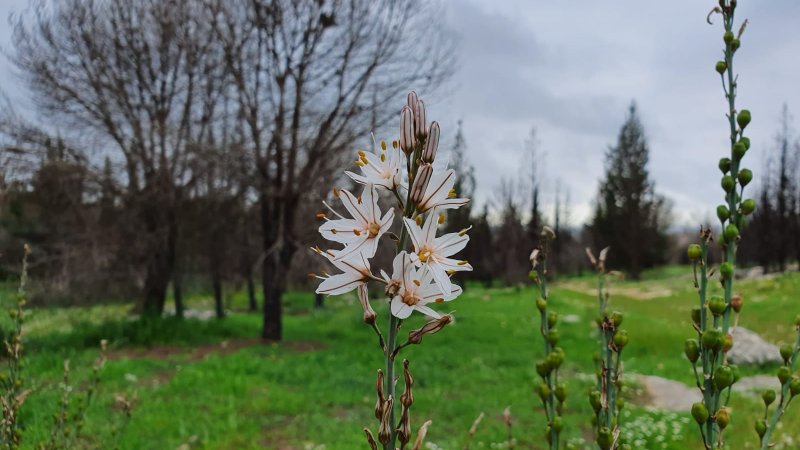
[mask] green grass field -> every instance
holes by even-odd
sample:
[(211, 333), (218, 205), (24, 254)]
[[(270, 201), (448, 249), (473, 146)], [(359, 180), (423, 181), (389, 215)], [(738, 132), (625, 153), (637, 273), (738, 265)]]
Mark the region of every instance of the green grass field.
[[(324, 310), (312, 310), (312, 295), (293, 292), (287, 299), (284, 343), (271, 345), (259, 344), (260, 315), (233, 312), (224, 321), (164, 320), (145, 323), (129, 319), (126, 305), (30, 311), (26, 332), (25, 384), (33, 390), (24, 407), (25, 449), (46, 439), (64, 387), (60, 384), (63, 359), (70, 359), (74, 386), (81, 387), (89, 375), (100, 338), (110, 340), (109, 360), (103, 372), (99, 395), (89, 409), (82, 440), (86, 447), (107, 448), (117, 417), (112, 399), (115, 393), (137, 394), (137, 405), (120, 447), (127, 449), (248, 449), (252, 448), (349, 450), (367, 448), (361, 430), (367, 424), (375, 431), (373, 378), (383, 362), (373, 332), (361, 322), (361, 310), (354, 297), (329, 298)], [(543, 419), (538, 398), (532, 393), (536, 377), (533, 364), (543, 353), (532, 287), (484, 289), (472, 285), (461, 298), (447, 305), (455, 310), (456, 323), (401, 354), (410, 360), (416, 383), (412, 419), (414, 430), (426, 419), (432, 419), (427, 448), (462, 449), (471, 423), (480, 412), (487, 413), (473, 440), (472, 449), (507, 448), (507, 432), (500, 417), (505, 407), (512, 406), (514, 449), (544, 449)], [(690, 336), (689, 311), (696, 302), (688, 267), (670, 267), (647, 273), (641, 282), (614, 282), (612, 289), (612, 309), (623, 311), (631, 340), (623, 355), (627, 374), (649, 374), (693, 384), (690, 366), (682, 355), (683, 341)], [(550, 306), (561, 315), (579, 315), (579, 322), (560, 324), (561, 345), (568, 353), (562, 376), (569, 384), (565, 433), (569, 440), (589, 439), (590, 409), (585, 395), (592, 382), (592, 355), (596, 348), (592, 322), (596, 309), (592, 277), (564, 279), (553, 286)], [(794, 339), (793, 321), (800, 310), (800, 273), (738, 282), (745, 301), (741, 324), (776, 342)], [(630, 387), (623, 428), (638, 449), (700, 449), (699, 434), (689, 415), (645, 410), (639, 389)], [(764, 410), (758, 397), (743, 394), (732, 397), (732, 423), (726, 433), (732, 449), (756, 448), (757, 439), (751, 424)], [(792, 405), (777, 436), (778, 448), (798, 448), (800, 437), (800, 407)], [(774, 367), (744, 369), (745, 375), (774, 372)], [(207, 299), (199, 297), (190, 302), (192, 308), (210, 307)], [(404, 324), (404, 331), (416, 327), (422, 320), (418, 316)], [(379, 315), (387, 314), (385, 304), (374, 302)], [(2, 299), (11, 301), (8, 289)]]

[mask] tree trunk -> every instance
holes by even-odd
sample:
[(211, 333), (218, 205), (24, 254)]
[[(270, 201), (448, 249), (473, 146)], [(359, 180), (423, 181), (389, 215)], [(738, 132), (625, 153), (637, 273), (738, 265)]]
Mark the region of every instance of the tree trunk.
[(173, 275), (173, 290), (175, 309), (175, 316), (179, 318), (184, 318), (184, 311), (185, 309), (183, 300), (182, 277), (179, 271), (177, 269)]
[(249, 306), (249, 312), (256, 312), (258, 308), (255, 289), (255, 285), (252, 273), (248, 270), (246, 274), (246, 281), (248, 298)]
[(223, 297), (222, 286), (221, 278), (218, 270), (215, 270), (212, 276), (212, 286), (214, 295), (214, 299), (216, 314), (216, 318), (221, 319), (225, 317)]
[(282, 300), (283, 290), (280, 285), (279, 274), (280, 270), (277, 259), (271, 257), (264, 260), (262, 268), (262, 277), (264, 301), (263, 318), (262, 339), (266, 341), (280, 341), (282, 338)]
[(142, 218), (145, 225), (144, 241), (149, 245), (145, 250), (147, 259), (141, 312), (143, 316), (159, 317), (163, 314), (168, 288), (174, 271), (178, 228), (175, 207), (174, 191), (168, 186), (160, 186), (152, 181), (141, 198), (142, 203)]

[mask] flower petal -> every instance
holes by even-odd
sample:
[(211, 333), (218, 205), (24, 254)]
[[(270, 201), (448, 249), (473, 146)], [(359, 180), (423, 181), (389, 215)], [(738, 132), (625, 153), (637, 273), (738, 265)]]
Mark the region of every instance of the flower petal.
[(361, 275), (354, 272), (346, 272), (344, 273), (330, 276), (325, 279), (318, 287), (315, 292), (321, 294), (334, 295), (338, 295), (349, 292), (358, 287), (359, 285), (364, 283)]
[(418, 304), (419, 305), (415, 305), (415, 309), (419, 312), (428, 316), (434, 319), (438, 319), (441, 318), (441, 314), (439, 313), (427, 306)]
[(354, 230), (358, 230), (359, 234), (363, 234), (363, 226), (353, 219), (337, 219), (327, 221), (319, 227), (319, 232), (323, 238), (332, 241), (346, 244), (358, 240), (360, 237), (356, 234)]
[(452, 284), (448, 275), (443, 267), (435, 261), (430, 261), (426, 264), (432, 274), (436, 284), (443, 293), (452, 291)]
[(359, 204), (358, 199), (355, 197), (348, 191), (344, 189), (340, 191), (340, 200), (344, 206), (354, 219), (360, 223), (364, 227), (368, 226), (370, 222), (367, 218), (367, 216), (362, 204)]
[(422, 236), (422, 231), (415, 221), (409, 218), (403, 218), (404, 224), (406, 228), (415, 250), (419, 250), (421, 248)]
[(443, 257), (448, 257), (460, 251), (465, 248), (469, 240), (469, 236), (465, 234), (460, 236), (459, 233), (449, 233), (435, 239), (433, 247), (436, 254)]
[(403, 302), (400, 296), (396, 296), (392, 298), (390, 303), (391, 313), (396, 317), (402, 319), (409, 317), (412, 312), (414, 308), (410, 306)]

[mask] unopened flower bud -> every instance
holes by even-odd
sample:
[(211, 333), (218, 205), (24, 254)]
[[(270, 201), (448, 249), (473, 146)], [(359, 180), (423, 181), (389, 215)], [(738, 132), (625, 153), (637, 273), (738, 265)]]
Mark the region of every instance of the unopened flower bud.
[(541, 361), (537, 362), (535, 366), (537, 374), (542, 377), (544, 378), (545, 377), (552, 371), (549, 364), (548, 364), (546, 360), (545, 361)]
[(407, 96), (407, 106), (412, 109), (412, 112), (414, 109), (418, 101), (418, 97), (416, 92), (415, 91), (411, 91)]
[(424, 336), (428, 334), (435, 334), (447, 325), (453, 321), (453, 317), (450, 315), (445, 315), (440, 318), (426, 323), (420, 329), (410, 330), (408, 340), (413, 344), (419, 344)]
[(727, 306), (725, 302), (724, 298), (718, 295), (714, 295), (716, 296), (712, 296), (708, 303), (709, 309), (714, 316), (719, 316), (723, 314)]
[(537, 309), (541, 312), (543, 312), (545, 311), (547, 306), (547, 302), (545, 299), (541, 298), (538, 298), (536, 302)]
[(555, 346), (558, 342), (559, 338), (559, 334), (558, 330), (554, 329), (552, 329), (548, 331), (547, 335), (547, 339), (550, 344), (550, 345)]
[(687, 249), (687, 255), (690, 261), (697, 261), (701, 258), (702, 254), (702, 250), (699, 244), (690, 244)]
[(558, 383), (555, 389), (555, 395), (558, 401), (562, 403), (565, 401), (567, 393), (567, 389), (565, 384), (563, 383)]
[(792, 397), (796, 396), (800, 394), (800, 378), (795, 377), (791, 380), (790, 385), (790, 392)]
[(370, 325), (375, 323), (376, 315), (375, 311), (373, 310), (369, 301), (368, 290), (366, 284), (359, 286), (357, 291), (359, 300), (364, 311), (363, 315), (363, 319), (365, 323)]
[(696, 422), (701, 425), (707, 421), (709, 417), (709, 413), (707, 408), (702, 402), (698, 402), (693, 404), (691, 409), (691, 413)]
[(750, 123), (751, 119), (751, 114), (749, 110), (743, 109), (737, 115), (737, 122), (740, 128), (743, 129)]
[(739, 142), (742, 142), (745, 146), (745, 148), (749, 150), (751, 145), (751, 142), (749, 138), (750, 137), (742, 136)]
[(720, 265), (720, 273), (723, 279), (726, 280), (730, 280), (733, 276), (734, 272), (734, 268), (733, 265), (729, 262), (725, 262)]
[(726, 31), (723, 36), (723, 40), (726, 44), (730, 44), (735, 38), (734, 33), (731, 31)]
[(700, 353), (698, 340), (694, 339), (687, 339), (685, 342), (685, 346), (684, 350), (685, 354), (690, 361), (690, 362), (695, 363), (699, 358)]
[(416, 144), (414, 133), (414, 117), (411, 107), (405, 106), (401, 112), (400, 146), (403, 152), (408, 155), (412, 153)]
[(789, 364), (789, 363), (794, 352), (794, 349), (792, 345), (788, 344), (783, 344), (780, 348), (780, 354), (785, 364)]
[(426, 122), (426, 113), (424, 103), (422, 100), (418, 100), (415, 106), (412, 107), (414, 114), (414, 121), (415, 135), (420, 141), (425, 139), (428, 133)]
[(727, 221), (730, 217), (730, 212), (726, 205), (718, 205), (717, 209), (716, 210), (718, 218), (721, 222), (723, 222)]
[(724, 406), (717, 411), (715, 416), (715, 420), (720, 429), (723, 430), (726, 428), (729, 423), (730, 419), (728, 410)]
[(552, 328), (553, 327), (557, 324), (558, 319), (558, 315), (557, 313), (553, 311), (554, 312), (549, 312), (548, 315), (547, 319), (548, 327)]
[(727, 175), (722, 178), (721, 182), (721, 186), (725, 192), (732, 192), (735, 187), (735, 182), (734, 178), (728, 175)]
[(427, 189), (427, 187), (431, 179), (433, 172), (433, 166), (429, 163), (422, 163), (419, 167), (411, 189), (410, 200), (413, 204), (418, 205), (422, 200)]
[(792, 372), (790, 368), (786, 366), (782, 366), (778, 368), (777, 372), (777, 376), (782, 386), (783, 385), (785, 384), (792, 379)]
[(433, 121), (430, 126), (430, 130), (427, 134), (426, 144), (421, 156), (421, 160), (426, 163), (431, 163), (434, 161), (437, 151), (439, 143), (440, 129), (438, 122)]
[(755, 209), (756, 207), (756, 203), (754, 199), (750, 198), (744, 200), (741, 204), (741, 210), (744, 215), (748, 215), (752, 213)]
[(761, 420), (757, 420), (755, 423), (755, 430), (760, 438), (763, 438), (766, 433), (767, 429), (767, 425), (766, 420), (762, 419)]
[(704, 347), (711, 349), (715, 351), (719, 351), (722, 347), (724, 338), (721, 331), (715, 329), (711, 329), (704, 332), (701, 337), (702, 343)]
[(742, 187), (744, 187), (748, 184), (749, 184), (753, 177), (753, 172), (749, 169), (744, 168), (739, 171), (738, 176), (739, 183), (740, 183)]
[(595, 413), (599, 412), (602, 406), (601, 399), (601, 394), (598, 390), (594, 390), (589, 393), (589, 401), (592, 408)]
[(391, 396), (383, 403), (382, 414), (380, 420), (381, 421), (378, 434), (378, 438), (381, 443), (385, 445), (391, 440), (392, 429), (391, 418), (391, 414), (393, 407), (393, 399)]
[(769, 407), (776, 399), (776, 393), (773, 389), (768, 389), (762, 392), (762, 399), (765, 405), (765, 406)]
[(723, 74), (727, 69), (727, 65), (725, 61), (718, 61), (715, 66), (715, 69), (719, 74)]
[(723, 174), (727, 174), (730, 170), (731, 166), (731, 162), (730, 158), (724, 157), (719, 160), (719, 162), (718, 166), (721, 171)]
[(613, 339), (614, 346), (620, 351), (626, 346), (629, 340), (628, 334), (626, 330), (619, 330), (614, 334)]
[(737, 314), (741, 311), (743, 304), (743, 300), (741, 296), (742, 295), (736, 294), (732, 296), (731, 303), (731, 307)]
[(409, 363), (407, 359), (404, 359), (403, 363), (404, 369), (404, 378), (405, 388), (404, 392), (401, 396), (401, 404), (406, 408), (410, 407), (413, 403), (413, 393), (412, 389), (413, 383), (413, 377), (410, 371), (409, 367)]
[(614, 311), (610, 314), (609, 318), (611, 322), (615, 327), (619, 327), (621, 324), (623, 320), (623, 314), (618, 311)]
[(744, 156), (747, 151), (747, 149), (743, 143), (741, 142), (737, 142), (737, 143), (733, 145), (732, 151), (733, 159), (736, 161), (740, 161)]
[(537, 393), (541, 400), (546, 401), (546, 400), (549, 396), (551, 392), (551, 390), (547, 384), (543, 382), (542, 381), (537, 388)]
[(738, 50), (739, 47), (740, 49), (741, 43), (740, 39), (735, 39), (730, 43), (731, 45), (731, 49), (734, 51)]
[(563, 427), (563, 422), (561, 418), (562, 417), (555, 417), (552, 421), (552, 425), (551, 423), (552, 428), (556, 433), (560, 433), (562, 431)]

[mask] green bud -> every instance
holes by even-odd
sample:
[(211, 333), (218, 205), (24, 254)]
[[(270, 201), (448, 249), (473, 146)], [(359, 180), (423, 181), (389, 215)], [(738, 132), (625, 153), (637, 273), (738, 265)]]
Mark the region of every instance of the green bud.
[(699, 358), (700, 354), (699, 344), (696, 339), (686, 339), (684, 347), (684, 351), (687, 358), (694, 364)]
[(723, 36), (723, 40), (726, 44), (730, 44), (735, 38), (734, 33), (731, 31), (726, 31)]
[(691, 413), (697, 423), (700, 425), (704, 424), (709, 418), (709, 413), (707, 407), (701, 402), (692, 404)]
[(733, 384), (733, 373), (729, 366), (723, 366), (718, 368), (714, 376), (714, 382), (717, 390), (721, 391)]
[(732, 349), (733, 345), (733, 338), (731, 334), (726, 334), (723, 338), (723, 344), (722, 348), (723, 352), (727, 352)]
[(589, 395), (589, 401), (592, 408), (596, 415), (599, 412), (602, 406), (601, 401), (601, 393), (596, 390), (592, 390)]
[(717, 411), (715, 416), (715, 420), (721, 430), (725, 429), (729, 423), (730, 417), (727, 408), (723, 407)]
[(800, 378), (794, 377), (793, 378), (790, 383), (790, 392), (792, 397), (796, 396), (796, 395), (800, 394)]
[(733, 51), (736, 51), (741, 45), (741, 41), (738, 39), (734, 39), (731, 43), (731, 47)]
[(550, 388), (549, 387), (546, 383), (541, 383), (538, 387), (537, 392), (540, 398), (544, 401), (548, 398), (551, 392)]
[(619, 327), (621, 324), (623, 320), (623, 315), (620, 311), (615, 311), (611, 313), (609, 317), (611, 322), (612, 322), (615, 327)]
[(737, 118), (737, 122), (740, 128), (743, 129), (750, 123), (751, 119), (751, 114), (749, 110), (743, 109), (738, 113)]
[(561, 417), (555, 417), (552, 422), (551, 427), (552, 425), (552, 429), (556, 431), (556, 433), (560, 433), (562, 431), (563, 427), (563, 423)]
[(783, 344), (780, 348), (780, 354), (786, 364), (788, 364), (794, 352), (794, 349), (792, 345), (788, 344)]
[(790, 381), (792, 377), (792, 373), (790, 368), (785, 366), (782, 366), (778, 368), (777, 372), (777, 376), (781, 384), (782, 385), (783, 385)]
[(551, 371), (549, 364), (545, 361), (540, 361), (536, 363), (536, 371), (538, 375), (544, 378), (544, 377), (548, 375)]
[(547, 319), (548, 323), (548, 327), (552, 328), (553, 327), (557, 324), (558, 318), (558, 314), (555, 312), (549, 312), (548, 315)]
[(747, 151), (747, 149), (743, 142), (737, 142), (737, 143), (733, 145), (732, 152), (735, 161), (740, 161), (744, 156)]
[(699, 327), (701, 326), (701, 310), (699, 307), (695, 307), (692, 309), (691, 316), (692, 320), (695, 325)]
[(762, 399), (766, 407), (769, 407), (776, 399), (776, 393), (775, 391), (771, 389), (767, 389), (762, 392)]
[(724, 231), (724, 235), (726, 242), (734, 242), (739, 236), (739, 231), (737, 226), (731, 223), (726, 226)]
[(756, 207), (756, 203), (754, 199), (750, 198), (744, 200), (741, 204), (741, 210), (744, 215), (748, 215), (752, 213), (755, 209)]
[(720, 265), (720, 273), (723, 279), (728, 280), (732, 278), (734, 273), (734, 269), (733, 265), (729, 262), (725, 262)]
[(547, 335), (547, 339), (550, 344), (550, 345), (555, 346), (557, 343), (559, 339), (559, 334), (558, 330), (554, 329), (552, 329), (548, 331)]
[(750, 138), (745, 136), (740, 139), (740, 143), (741, 141), (749, 151), (751, 144)]
[(721, 183), (722, 188), (726, 191), (724, 192), (730, 192), (734, 190), (735, 186), (735, 181), (732, 176), (727, 175), (722, 178)]
[(733, 374), (733, 382), (734, 384), (738, 382), (741, 378), (741, 374), (738, 365), (732, 364), (728, 365), (731, 369)]
[(720, 221), (723, 222), (727, 221), (730, 217), (730, 212), (726, 205), (718, 205), (717, 210), (717, 215)]
[(560, 367), (563, 362), (565, 358), (565, 354), (562, 348), (556, 347), (551, 353), (547, 355), (546, 360), (551, 369), (555, 369)]
[(722, 332), (716, 329), (709, 329), (704, 332), (701, 337), (703, 346), (718, 352), (721, 348), (723, 343), (723, 339)]
[(710, 310), (714, 316), (719, 316), (723, 314), (727, 306), (723, 297), (718, 295), (713, 295), (708, 302), (709, 311)]
[(607, 427), (603, 427), (598, 430), (597, 435), (596, 441), (601, 450), (610, 450), (612, 446), (613, 442), (613, 438), (611, 430)]
[(616, 347), (620, 351), (626, 346), (629, 340), (628, 334), (626, 330), (618, 330), (613, 337), (613, 342)]
[(555, 395), (559, 402), (563, 403), (565, 401), (567, 394), (567, 389), (565, 384), (563, 383), (558, 383), (555, 389)]
[(763, 437), (766, 433), (767, 429), (767, 425), (766, 420), (762, 419), (761, 420), (757, 420), (755, 423), (755, 430), (760, 438), (764, 438)]
[(719, 160), (719, 162), (718, 166), (721, 171), (723, 174), (727, 174), (730, 170), (731, 166), (731, 162), (730, 158), (724, 157)]
[(702, 255), (702, 250), (699, 244), (690, 244), (687, 249), (687, 255), (690, 261), (696, 261), (700, 259)]
[(715, 69), (719, 74), (723, 74), (727, 69), (727, 65), (725, 61), (718, 61), (716, 64)]
[(738, 175), (738, 179), (741, 186), (744, 187), (749, 184), (753, 177), (753, 173), (750, 169), (744, 168), (739, 171)]
[(541, 312), (544, 312), (547, 306), (547, 301), (542, 298), (538, 298), (536, 302), (537, 309)]

